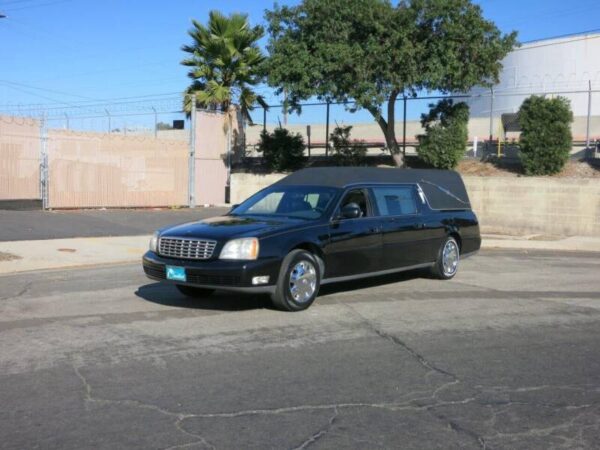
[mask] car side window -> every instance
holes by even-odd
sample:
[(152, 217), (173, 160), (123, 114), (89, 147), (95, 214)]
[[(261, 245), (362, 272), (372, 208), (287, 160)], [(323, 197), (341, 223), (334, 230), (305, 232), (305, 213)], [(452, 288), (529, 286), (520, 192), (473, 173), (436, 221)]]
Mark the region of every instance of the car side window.
[(383, 216), (392, 216), (416, 214), (418, 212), (414, 186), (388, 186), (386, 187), (373, 187), (372, 190), (379, 213)]
[(350, 203), (356, 203), (362, 211), (361, 217), (365, 217), (369, 216), (367, 198), (364, 190), (360, 189), (356, 189), (350, 191), (346, 193), (340, 205), (340, 210), (345, 206)]

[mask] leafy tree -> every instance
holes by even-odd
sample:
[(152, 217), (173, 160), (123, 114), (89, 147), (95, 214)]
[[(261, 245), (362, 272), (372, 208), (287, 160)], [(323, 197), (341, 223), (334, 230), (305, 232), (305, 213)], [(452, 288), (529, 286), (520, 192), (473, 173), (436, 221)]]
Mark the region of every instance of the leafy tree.
[(429, 165), (441, 169), (451, 169), (455, 168), (464, 155), (466, 150), (468, 135), (469, 107), (463, 102), (454, 104), (453, 100), (445, 99), (435, 104), (431, 104), (429, 113), (421, 115), (421, 123), (425, 130), (425, 134), (418, 136), (419, 144), (417, 151), (420, 158)]
[(333, 157), (337, 165), (346, 166), (357, 166), (364, 165), (367, 150), (365, 146), (350, 140), (350, 134), (353, 127), (351, 126), (337, 126), (330, 135), (330, 139), (333, 147)]
[(265, 130), (261, 133), (259, 145), (257, 150), (263, 154), (264, 161), (269, 169), (273, 171), (292, 171), (304, 167), (306, 160), (304, 153), (305, 145), (303, 137), (299, 134), (293, 134), (287, 129), (279, 127), (274, 130), (273, 133), (269, 133)]
[(398, 96), (410, 96), (423, 89), (446, 92), (467, 90), (475, 85), (496, 83), (501, 66), (500, 60), (516, 45), (516, 32), (504, 36), (494, 23), (483, 18), (481, 8), (467, 0), (400, 0), (395, 7), (389, 0), (303, 0), (299, 5), (276, 7), (266, 13), (270, 31), (268, 71), (268, 82), (280, 92), (285, 91), (292, 106), (313, 96), (326, 101), (355, 101), (357, 109), (363, 108), (369, 111), (380, 126), (388, 148), (394, 154), (400, 153), (395, 133), (395, 104)]
[(251, 121), (249, 113), (257, 102), (266, 108), (265, 100), (252, 89), (262, 78), (261, 66), (264, 62), (265, 58), (257, 43), (264, 35), (264, 29), (260, 26), (251, 27), (245, 14), (232, 14), (227, 17), (217, 11), (210, 11), (209, 20), (206, 26), (194, 20), (192, 29), (188, 32), (193, 41), (191, 45), (183, 45), (182, 50), (191, 55), (180, 63), (190, 68), (188, 75), (192, 82), (185, 92), (184, 103), (184, 110), (189, 114), (191, 110), (192, 98), (191, 94), (195, 94), (197, 99), (197, 107), (226, 111), (232, 103), (239, 103), (243, 115)]
[(560, 172), (568, 160), (572, 144), (571, 124), (573, 120), (573, 116), (568, 99), (563, 97), (549, 98), (538, 96), (531, 96), (524, 101), (519, 110), (519, 122), (521, 127), (520, 146), (522, 164), (527, 175), (548, 175)]

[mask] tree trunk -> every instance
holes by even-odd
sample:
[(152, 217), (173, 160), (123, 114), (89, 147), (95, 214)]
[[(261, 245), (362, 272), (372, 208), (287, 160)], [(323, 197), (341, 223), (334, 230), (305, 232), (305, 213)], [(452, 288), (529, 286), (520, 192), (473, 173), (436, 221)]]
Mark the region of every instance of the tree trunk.
[(377, 108), (367, 107), (366, 109), (370, 111), (379, 125), (383, 133), (387, 147), (395, 163), (399, 167), (405, 167), (404, 155), (400, 151), (400, 149), (396, 139), (395, 128), (395, 103), (400, 91), (398, 89), (391, 92), (387, 107), (387, 121), (382, 117)]
[(404, 155), (400, 151), (396, 138), (395, 127), (395, 104), (397, 97), (399, 94), (399, 90), (393, 90), (388, 101), (388, 112), (387, 125), (386, 142), (396, 165), (400, 167), (404, 167)]

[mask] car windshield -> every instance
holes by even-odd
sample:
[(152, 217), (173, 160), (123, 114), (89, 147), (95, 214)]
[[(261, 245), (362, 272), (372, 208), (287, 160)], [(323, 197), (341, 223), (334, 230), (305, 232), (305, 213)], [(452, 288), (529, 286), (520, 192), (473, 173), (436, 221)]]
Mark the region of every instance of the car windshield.
[(266, 216), (281, 216), (311, 220), (319, 219), (328, 208), (339, 189), (326, 187), (304, 186), (276, 186), (276, 185), (257, 193), (231, 211), (230, 215), (241, 216), (257, 215)]

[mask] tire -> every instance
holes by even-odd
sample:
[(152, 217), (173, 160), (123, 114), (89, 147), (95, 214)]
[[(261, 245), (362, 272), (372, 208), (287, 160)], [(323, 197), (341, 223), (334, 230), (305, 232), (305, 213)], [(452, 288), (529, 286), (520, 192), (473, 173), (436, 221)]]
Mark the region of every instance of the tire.
[(181, 293), (188, 297), (197, 298), (202, 298), (210, 296), (215, 290), (213, 289), (193, 287), (193, 286), (180, 285), (176, 285), (176, 287), (179, 291)]
[(460, 259), (460, 246), (454, 237), (448, 236), (444, 241), (439, 250), (436, 261), (432, 267), (432, 273), (437, 279), (447, 280), (453, 278), (456, 274), (458, 270)]
[(298, 249), (290, 252), (283, 260), (280, 271), (275, 291), (271, 296), (274, 306), (278, 309), (291, 312), (305, 310), (313, 303), (318, 294), (321, 278), (321, 267), (316, 257), (311, 253), (304, 250)]

